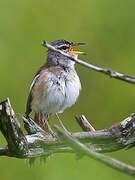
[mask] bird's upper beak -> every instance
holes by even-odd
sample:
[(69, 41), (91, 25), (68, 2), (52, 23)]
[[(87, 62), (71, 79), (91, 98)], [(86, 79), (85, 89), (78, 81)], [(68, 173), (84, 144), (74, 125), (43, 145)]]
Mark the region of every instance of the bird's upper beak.
[(81, 45), (85, 45), (85, 43), (77, 42), (73, 42), (69, 49), (69, 52), (75, 55), (86, 54), (85, 52), (79, 51), (75, 49), (75, 47)]

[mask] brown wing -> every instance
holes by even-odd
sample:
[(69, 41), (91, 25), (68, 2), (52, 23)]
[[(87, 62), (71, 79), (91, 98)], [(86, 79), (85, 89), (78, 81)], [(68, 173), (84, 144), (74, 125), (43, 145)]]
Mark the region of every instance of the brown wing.
[(33, 88), (35, 85), (35, 84), (40, 76), (41, 71), (47, 67), (47, 64), (44, 64), (44, 65), (40, 67), (40, 68), (35, 75), (30, 87), (29, 94), (27, 100), (26, 108), (25, 115), (28, 116), (30, 116), (28, 115), (32, 112), (31, 105), (32, 100), (33, 96), (32, 98), (33, 94)]
[[(44, 87), (42, 83), (45, 77), (45, 72), (50, 71), (51, 73), (51, 71), (56, 74), (57, 74), (58, 71), (59, 73), (57, 66), (49, 66), (48, 64), (44, 64), (37, 72), (35, 76), (33, 81), (32, 81), (30, 89), (28, 98), (26, 106), (26, 110), (25, 115), (28, 116), (30, 115), (28, 114), (30, 114), (32, 110), (31, 105), (33, 99), (33, 95), (37, 97), (38, 96), (40, 91), (42, 92), (42, 90), (45, 86), (45, 85), (44, 83)], [(40, 83), (37, 83), (37, 82), (39, 79), (40, 77)], [(33, 89), (34, 89), (34, 93), (33, 93)], [(44, 82), (45, 84), (45, 81)]]
[(33, 88), (34, 86), (40, 75), (41, 74), (37, 74), (33, 80), (30, 87), (29, 94), (27, 100), (26, 109), (25, 113), (26, 117), (29, 116), (30, 112), (31, 114), (32, 109), (31, 108), (32, 96), (33, 92), (32, 94)]

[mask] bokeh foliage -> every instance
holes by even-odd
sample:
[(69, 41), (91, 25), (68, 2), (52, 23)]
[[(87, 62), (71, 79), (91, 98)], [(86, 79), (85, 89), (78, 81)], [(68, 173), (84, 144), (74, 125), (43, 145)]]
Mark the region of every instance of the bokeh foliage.
[[(50, 41), (55, 39), (64, 38), (68, 40), (86, 42), (86, 47), (82, 47), (82, 50), (86, 51), (88, 55), (81, 58), (95, 64), (130, 74), (135, 74), (135, 13), (134, 9), (135, 5), (135, 1), (131, 0), (87, 0), (79, 1), (67, 0), (69, 1), (61, 0), (56, 1), (50, 0), (0, 0), (0, 76), (1, 74), (0, 82), (1, 86), (0, 91), (0, 98), (1, 100), (7, 96), (9, 96), (16, 112), (23, 113), (25, 108), (26, 99), (30, 83), (34, 73), (40, 65), (44, 62), (46, 51), (40, 44), (43, 39)], [(92, 123), (98, 129), (106, 127), (124, 118), (132, 112), (135, 112), (135, 86), (109, 78), (97, 73), (84, 68), (77, 65), (77, 69), (81, 79), (83, 89), (80, 98), (75, 106), (65, 111), (61, 117), (65, 125), (72, 130), (80, 130), (73, 118), (74, 115), (83, 113), (90, 118)], [(52, 156), (45, 165), (38, 162), (33, 168), (28, 168), (28, 164), (22, 160), (0, 157), (0, 178), (5, 180), (38, 179), (54, 180), (71, 179), (90, 179), (97, 180), (101, 179), (108, 180), (117, 179), (127, 180), (134, 179), (113, 170), (89, 158), (85, 157), (78, 161), (73, 154), (60, 154)], [(111, 155), (128, 163), (135, 165), (134, 149), (112, 153)], [(53, 117), (51, 123), (57, 123)], [(2, 139), (1, 144), (4, 143)]]

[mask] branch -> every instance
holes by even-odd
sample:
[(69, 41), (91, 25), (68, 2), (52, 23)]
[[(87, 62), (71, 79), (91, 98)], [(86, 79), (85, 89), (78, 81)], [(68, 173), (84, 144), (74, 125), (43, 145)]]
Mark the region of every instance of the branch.
[[(28, 134), (26, 135), (25, 136), (21, 129), (18, 121), (8, 99), (6, 99), (6, 100), (0, 103), (0, 129), (3, 135), (6, 139), (8, 144), (8, 147), (10, 152), (9, 156), (16, 156), (16, 151), (14, 151), (15, 147), (16, 147), (17, 151), (23, 151), (21, 152), (20, 152), (18, 157), (20, 158), (21, 156), (26, 158), (29, 157), (35, 156), (35, 152), (32, 152), (35, 150), (38, 155), (38, 149), (42, 150), (41, 151), (41, 155), (48, 154), (53, 151), (57, 152), (61, 152), (61, 150), (68, 151), (72, 151), (68, 144), (63, 141), (61, 141), (58, 135), (56, 136), (55, 137), (49, 134), (44, 133), (44, 132), (31, 118), (27, 119), (23, 117), (24, 121), (24, 126)], [(82, 142), (88, 145), (93, 147), (94, 151), (101, 152), (109, 152), (119, 150), (123, 148), (128, 148), (134, 146), (135, 142), (135, 115), (133, 114), (121, 122), (112, 126), (112, 127), (105, 129), (95, 131), (83, 132), (73, 132), (75, 133), (70, 132), (72, 136), (76, 138)], [(82, 124), (84, 123), (85, 124), (82, 119)]]
[[(87, 155), (108, 165), (118, 170), (123, 171), (130, 175), (135, 175), (135, 168), (131, 166), (125, 164), (121, 162), (99, 153), (107, 152), (116, 151), (121, 149), (133, 147), (135, 144), (135, 114), (133, 114), (121, 122), (116, 124), (109, 128), (96, 131), (83, 115), (77, 119), (81, 118), (81, 122), (77, 121), (80, 126), (86, 130), (91, 130), (87, 132), (74, 132), (74, 133), (66, 131), (57, 127), (57, 133), (55, 132), (53, 137), (52, 134), (44, 132), (31, 118), (27, 119), (23, 116), (24, 123), (24, 127), (27, 132), (27, 135), (24, 134), (22, 130), (14, 112), (11, 106), (9, 99), (7, 99), (0, 103), (0, 129), (7, 142), (6, 146), (0, 148), (0, 156), (7, 156), (12, 157), (29, 159), (37, 157), (43, 157), (45, 158), (52, 154), (64, 152), (64, 153), (69, 152), (76, 153), (81, 152), (81, 155)], [(64, 139), (60, 137), (62, 133)]]
[(80, 142), (75, 138), (65, 131), (64, 130), (64, 129), (57, 126), (55, 126), (57, 130), (58, 130), (60, 134), (61, 133), (62, 138), (64, 138), (69, 144), (70, 142), (71, 147), (76, 151), (82, 154), (83, 152), (83, 154), (88, 156), (96, 160), (98, 160), (106, 165), (107, 165), (117, 170), (130, 175), (135, 176), (135, 167), (128, 165), (122, 162), (115, 159), (111, 158), (107, 156), (96, 152), (89, 148), (85, 145)]
[(83, 61), (83, 60), (76, 58), (75, 58), (69, 54), (64, 52), (60, 50), (55, 48), (55, 47), (50, 45), (50, 44), (45, 41), (43, 41), (42, 45), (48, 48), (49, 49), (51, 49), (62, 54), (63, 55), (69, 58), (73, 61), (83, 66), (93, 70), (104, 74), (112, 78), (113, 78), (124, 81), (130, 83), (135, 84), (135, 77), (133, 76), (126, 75), (122, 73), (117, 72), (109, 69), (99, 67), (92, 64), (90, 64), (86, 62)]

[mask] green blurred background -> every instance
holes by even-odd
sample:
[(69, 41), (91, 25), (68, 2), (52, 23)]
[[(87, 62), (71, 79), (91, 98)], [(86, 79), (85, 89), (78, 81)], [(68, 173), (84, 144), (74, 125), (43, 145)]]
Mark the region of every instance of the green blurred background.
[[(61, 0), (56, 1), (50, 0), (0, 0), (0, 86), (0, 100), (9, 96), (16, 113), (24, 113), (26, 100), (30, 83), (34, 73), (40, 65), (44, 62), (46, 51), (41, 45), (41, 41), (44, 39), (50, 42), (55, 39), (64, 38), (68, 40), (86, 42), (86, 46), (81, 48), (89, 55), (80, 57), (91, 63), (122, 72), (135, 75), (135, 1), (131, 0), (77, 0), (67, 0), (69, 1)], [(83, 89), (80, 97), (76, 105), (64, 112), (61, 117), (65, 125), (73, 131), (79, 131), (80, 129), (73, 118), (75, 114), (85, 114), (91, 121), (94, 126), (98, 129), (107, 127), (121, 120), (133, 112), (135, 112), (135, 86), (116, 80), (107, 78), (103, 75), (84, 68), (78, 65), (76, 67), (81, 79)], [(116, 179), (129, 180), (133, 178), (109, 168), (102, 164), (87, 157), (85, 157), (78, 161), (74, 154), (60, 154), (49, 157), (46, 164), (41, 164), (38, 160), (34, 167), (29, 168), (27, 163), (23, 160), (4, 157), (0, 157), (0, 179), (7, 180), (21, 180), (25, 179), (42, 180), (69, 180), (79, 180), (86, 179), (99, 180), (101, 179), (108, 180)], [(112, 153), (110, 155), (130, 164), (135, 165), (135, 151), (134, 148), (127, 151), (123, 150), (118, 152)], [(57, 123), (53, 117), (52, 124)], [(4, 142), (1, 136), (1, 146)]]

